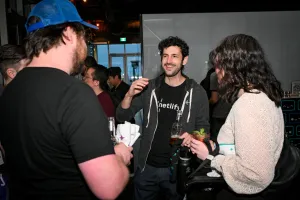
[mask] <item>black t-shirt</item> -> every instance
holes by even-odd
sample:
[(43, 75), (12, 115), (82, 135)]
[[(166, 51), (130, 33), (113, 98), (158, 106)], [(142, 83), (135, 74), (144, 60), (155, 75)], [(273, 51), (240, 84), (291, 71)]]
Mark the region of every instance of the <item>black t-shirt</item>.
[[(213, 105), (212, 112), (212, 117), (215, 118), (226, 119), (231, 109), (231, 104), (228, 103), (220, 97), (219, 97), (218, 101)], [(211, 74), (210, 81), (210, 90), (213, 91), (217, 91), (219, 86), (219, 85), (216, 73), (215, 72)]]
[(112, 93), (121, 101), (123, 100), (130, 87), (128, 84), (123, 81), (121, 81), (121, 82), (117, 87), (113, 87), (111, 90)]
[(85, 199), (96, 199), (92, 194), (87, 185), (78, 167), (78, 164), (94, 158), (114, 153), (112, 142), (110, 138), (107, 119), (96, 96), (89, 86), (60, 70), (52, 68), (38, 68), (28, 67), (21, 71), (12, 82), (8, 85), (1, 98), (0, 107), (0, 124), (1, 130), (0, 139), (6, 154), (6, 162), (10, 180), (10, 199), (23, 199), (54, 200), (62, 199), (66, 200)]
[[(119, 87), (113, 87), (111, 90), (111, 97), (113, 102), (116, 108), (121, 103), (129, 89), (130, 89), (130, 86), (126, 83), (124, 81), (120, 81), (122, 82), (117, 86)], [(129, 121), (130, 123), (135, 124), (135, 119), (133, 118), (130, 120)], [(119, 124), (122, 122), (116, 121), (117, 124)]]
[(168, 86), (163, 80), (158, 96), (158, 124), (152, 144), (150, 152), (147, 160), (147, 164), (156, 167), (170, 167), (170, 157), (171, 147), (169, 143), (170, 140), (172, 124), (175, 122), (178, 109), (181, 109), (182, 104), (185, 93), (185, 89), (186, 81), (180, 85), (176, 87)]

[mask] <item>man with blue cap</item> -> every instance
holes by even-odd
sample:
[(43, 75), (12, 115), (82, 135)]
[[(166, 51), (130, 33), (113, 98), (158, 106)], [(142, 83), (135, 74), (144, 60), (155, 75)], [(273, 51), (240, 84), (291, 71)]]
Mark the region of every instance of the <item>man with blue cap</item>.
[(1, 129), (0, 140), (6, 152), (6, 159), (9, 176), (9, 195), (12, 200), (34, 199), (45, 200), (65, 200), (116, 199), (127, 184), (129, 175), (127, 166), (130, 162), (132, 148), (121, 143), (113, 147), (108, 128), (108, 121), (95, 95), (89, 86), (69, 75), (78, 71), (87, 54), (87, 47), (85, 41), (85, 27), (97, 29), (97, 27), (87, 23), (82, 20), (73, 4), (67, 0), (43, 0), (32, 9), (25, 26), (28, 34), (24, 42), (24, 46), (28, 57), (31, 61), (26, 69), (21, 71), (5, 90), (0, 101), (0, 125)]

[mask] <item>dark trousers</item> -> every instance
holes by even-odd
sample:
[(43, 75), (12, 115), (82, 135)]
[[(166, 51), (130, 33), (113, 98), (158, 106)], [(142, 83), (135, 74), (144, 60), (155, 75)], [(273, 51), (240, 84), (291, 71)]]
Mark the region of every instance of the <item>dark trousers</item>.
[[(147, 164), (143, 172), (138, 168), (135, 174), (134, 182), (135, 190), (134, 194), (135, 198), (135, 200), (158, 200), (162, 199), (177, 200), (182, 200), (183, 198), (176, 191), (176, 183), (170, 183), (169, 178), (170, 173), (169, 168), (158, 168), (148, 165)], [(164, 196), (165, 198), (162, 197)]]

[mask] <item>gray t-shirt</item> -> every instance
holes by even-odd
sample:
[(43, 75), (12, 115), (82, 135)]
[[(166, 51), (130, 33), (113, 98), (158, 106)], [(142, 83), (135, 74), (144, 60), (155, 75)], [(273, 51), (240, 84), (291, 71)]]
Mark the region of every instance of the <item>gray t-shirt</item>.
[[(219, 99), (215, 105), (214, 105), (212, 113), (212, 117), (215, 118), (226, 118), (231, 108), (231, 105), (224, 100), (220, 98)], [(218, 85), (219, 85), (216, 73), (214, 72), (213, 72), (210, 77), (210, 90), (213, 91), (217, 91), (218, 89)]]

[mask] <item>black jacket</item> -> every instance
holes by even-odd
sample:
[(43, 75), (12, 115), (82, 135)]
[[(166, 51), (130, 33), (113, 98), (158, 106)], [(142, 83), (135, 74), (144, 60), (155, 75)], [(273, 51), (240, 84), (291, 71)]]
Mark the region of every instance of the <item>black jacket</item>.
[[(162, 122), (158, 122), (158, 105), (157, 96), (159, 93), (161, 82), (164, 81), (164, 76), (160, 76), (155, 79), (150, 80), (148, 86), (139, 94), (134, 97), (131, 104), (130, 108), (124, 109), (119, 105), (116, 112), (116, 116), (117, 120), (122, 121), (127, 121), (133, 117), (139, 111), (143, 108), (143, 126), (142, 128), (140, 149), (138, 159), (138, 165), (143, 171), (151, 148), (155, 132), (156, 132), (157, 124)], [(195, 130), (198, 130), (203, 127), (208, 134), (210, 129), (209, 120), (209, 104), (205, 90), (198, 84), (193, 80), (186, 77), (186, 92), (184, 100), (182, 105), (184, 105), (182, 117), (183, 127), (183, 131), (191, 133)]]

